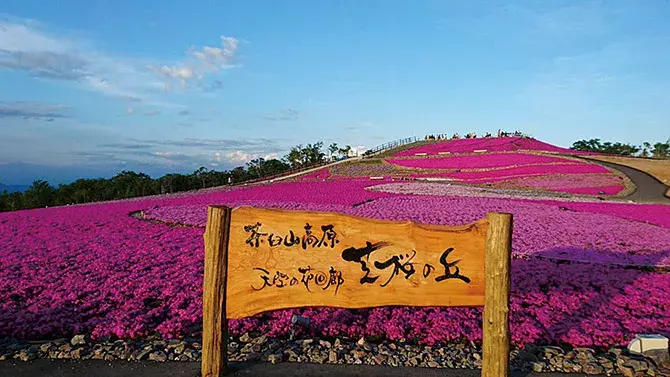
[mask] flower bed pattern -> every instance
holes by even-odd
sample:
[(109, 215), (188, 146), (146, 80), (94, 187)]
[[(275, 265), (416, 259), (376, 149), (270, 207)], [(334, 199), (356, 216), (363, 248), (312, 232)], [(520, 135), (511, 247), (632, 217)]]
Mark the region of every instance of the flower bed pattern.
[(394, 157), (401, 157), (414, 156), (418, 153), (425, 153), (429, 155), (437, 155), (441, 152), (448, 152), (452, 154), (467, 153), (472, 153), (478, 150), (486, 150), (487, 152), (518, 151), (528, 150), (567, 154), (592, 154), (594, 153), (576, 151), (551, 145), (532, 138), (508, 137), (501, 138), (487, 138), (461, 139), (432, 143), (418, 147), (405, 150), (394, 155)]
[(486, 154), (464, 155), (446, 157), (432, 158), (389, 159), (388, 161), (393, 164), (411, 168), (430, 169), (484, 169), (542, 164), (574, 162), (573, 161), (562, 157), (541, 155), (526, 153), (484, 153)]

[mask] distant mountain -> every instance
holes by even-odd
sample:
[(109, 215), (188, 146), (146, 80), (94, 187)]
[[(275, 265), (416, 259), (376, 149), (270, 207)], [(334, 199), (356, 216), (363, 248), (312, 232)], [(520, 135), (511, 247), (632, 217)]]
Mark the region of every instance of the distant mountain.
[[(180, 169), (146, 164), (136, 164), (133, 166), (125, 166), (120, 164), (116, 166), (49, 166), (21, 163), (9, 163), (7, 164), (0, 164), (0, 182), (6, 186), (10, 186), (29, 187), (34, 180), (44, 180), (48, 182), (53, 186), (60, 184), (67, 184), (82, 178), (86, 179), (97, 178), (110, 178), (124, 170), (130, 170), (147, 174), (154, 178), (169, 173), (181, 173)], [(183, 173), (189, 173), (196, 169), (197, 167), (189, 171), (183, 171)]]
[(29, 188), (31, 186), (25, 185), (8, 185), (0, 184), (0, 192), (2, 192), (6, 189), (9, 193), (16, 192), (23, 192)]

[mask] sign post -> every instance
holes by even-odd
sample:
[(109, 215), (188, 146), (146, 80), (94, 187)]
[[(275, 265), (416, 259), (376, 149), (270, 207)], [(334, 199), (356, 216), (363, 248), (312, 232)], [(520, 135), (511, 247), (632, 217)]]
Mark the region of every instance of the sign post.
[(205, 272), (203, 294), (203, 323), (202, 376), (221, 376), (225, 370), (227, 351), (227, 320), (279, 309), (319, 306), (347, 308), (365, 308), (383, 306), (484, 306), (482, 375), (486, 377), (507, 377), (509, 373), (509, 310), (512, 215), (489, 212), (486, 218), (465, 226), (440, 226), (362, 218), (333, 213), (266, 209), (242, 207), (232, 210), (226, 207), (209, 207), (207, 227), (205, 233)]

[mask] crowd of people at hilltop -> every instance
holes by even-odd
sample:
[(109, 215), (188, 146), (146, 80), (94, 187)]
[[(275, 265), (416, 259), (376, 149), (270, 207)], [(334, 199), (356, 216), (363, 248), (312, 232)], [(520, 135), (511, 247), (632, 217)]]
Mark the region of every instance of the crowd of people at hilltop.
[[(477, 134), (473, 132), (467, 134), (462, 137), (457, 133), (453, 134), (450, 138), (447, 134), (436, 134), (426, 135), (424, 140), (447, 140), (468, 139), (472, 139), (477, 138)], [(480, 137), (487, 138), (496, 137), (530, 137), (526, 135), (519, 131), (510, 132), (506, 131), (499, 130), (497, 132), (497, 136), (495, 136), (488, 132)]]

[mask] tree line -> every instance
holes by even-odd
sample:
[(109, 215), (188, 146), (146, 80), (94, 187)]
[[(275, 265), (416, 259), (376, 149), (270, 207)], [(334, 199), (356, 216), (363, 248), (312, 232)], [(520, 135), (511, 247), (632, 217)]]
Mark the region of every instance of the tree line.
[(670, 139), (665, 142), (657, 142), (653, 144), (646, 142), (639, 146), (620, 142), (604, 142), (596, 138), (587, 140), (578, 140), (572, 144), (571, 149), (590, 152), (628, 156), (650, 157), (657, 158), (670, 158)]
[(238, 183), (271, 176), (325, 162), (329, 159), (334, 159), (350, 156), (351, 146), (340, 147), (335, 143), (330, 144), (326, 152), (322, 151), (324, 144), (320, 141), (315, 143), (294, 146), (287, 155), (280, 159), (272, 159), (256, 158), (241, 166), (236, 167), (230, 170), (218, 171), (201, 167), (190, 174), (171, 173), (155, 179), (144, 173), (124, 170), (111, 178), (80, 179), (68, 184), (60, 184), (56, 187), (43, 180), (35, 180), (26, 191), (9, 193), (6, 189), (0, 193), (0, 212), (7, 211), (111, 200), (180, 192)]

